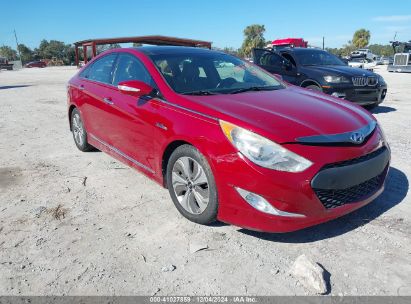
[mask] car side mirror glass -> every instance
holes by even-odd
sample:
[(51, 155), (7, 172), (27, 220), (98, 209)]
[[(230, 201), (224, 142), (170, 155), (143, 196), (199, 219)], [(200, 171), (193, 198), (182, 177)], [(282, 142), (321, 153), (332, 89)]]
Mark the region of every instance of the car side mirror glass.
[(118, 89), (121, 93), (137, 97), (148, 95), (153, 92), (154, 88), (144, 82), (135, 80), (127, 80), (129, 81), (125, 81), (119, 82), (117, 87)]

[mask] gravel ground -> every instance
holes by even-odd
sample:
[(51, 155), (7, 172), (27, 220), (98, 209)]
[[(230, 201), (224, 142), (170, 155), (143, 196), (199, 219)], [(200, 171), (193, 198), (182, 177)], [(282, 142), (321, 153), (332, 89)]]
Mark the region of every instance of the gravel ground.
[[(313, 293), (290, 274), (290, 268), (297, 257), (303, 253), (324, 267), (329, 281), (328, 293), (335, 295), (411, 295), (411, 208), (411, 196), (407, 195), (411, 173), (410, 153), (411, 145), (411, 74), (392, 74), (380, 69), (389, 86), (387, 100), (373, 112), (382, 125), (392, 147), (392, 164), (384, 193), (372, 203), (356, 212), (331, 222), (297, 232), (284, 234), (268, 234), (252, 232), (224, 224), (207, 227), (191, 223), (179, 215), (165, 189), (101, 152), (83, 153), (77, 150), (68, 129), (65, 84), (77, 69), (70, 67), (0, 71), (0, 295), (11, 295), (232, 295), (239, 294), (262, 295), (301, 295)], [(209, 248), (194, 253), (189, 248), (202, 244)]]

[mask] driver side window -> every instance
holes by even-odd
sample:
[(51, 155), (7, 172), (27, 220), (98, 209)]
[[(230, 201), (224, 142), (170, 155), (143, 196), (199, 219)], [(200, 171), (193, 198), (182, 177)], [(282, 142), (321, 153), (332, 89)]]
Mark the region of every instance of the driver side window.
[(141, 81), (154, 87), (154, 82), (143, 64), (135, 57), (129, 54), (119, 54), (119, 56), (115, 70), (113, 85), (117, 86), (120, 81), (134, 80)]

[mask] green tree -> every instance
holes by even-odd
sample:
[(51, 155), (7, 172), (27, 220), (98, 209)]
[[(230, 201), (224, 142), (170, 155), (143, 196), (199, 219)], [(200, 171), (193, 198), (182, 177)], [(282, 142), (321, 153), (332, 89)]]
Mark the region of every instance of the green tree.
[[(121, 45), (117, 43), (113, 44), (108, 44), (98, 45), (96, 46), (96, 50), (97, 54), (99, 54), (105, 51), (116, 48), (121, 48)], [(134, 45), (133, 43), (133, 47), (135, 47)]]
[(239, 56), (239, 52), (240, 50), (233, 47), (223, 47), (225, 48), (215, 47), (213, 45), (212, 50), (221, 51), (235, 56)]
[(240, 54), (245, 57), (250, 57), (252, 52), (253, 47), (254, 48), (259, 48), (264, 47), (266, 43), (264, 37), (265, 28), (264, 25), (254, 24), (246, 27), (243, 32), (244, 34), (244, 40), (240, 50)]
[(326, 48), (325, 50), (328, 52), (333, 54), (337, 56), (343, 56), (343, 48)]
[(232, 47), (225, 47), (221, 50), (223, 50), (223, 52), (236, 56), (240, 55), (239, 54), (239, 49), (236, 49)]
[(35, 48), (34, 51), (39, 58), (47, 58), (46, 55), (46, 49), (48, 48), (49, 44), (49, 42), (47, 40), (43, 39), (40, 43), (38, 48)]
[(366, 47), (369, 43), (371, 35), (369, 30), (363, 29), (363, 28), (356, 31), (353, 36), (352, 43), (356, 48), (362, 48)]
[(19, 44), (18, 47), (18, 49), (20, 53), (22, 62), (25, 63), (32, 61), (34, 58), (34, 54), (32, 50), (30, 48), (23, 44)]
[(373, 45), (369, 45), (369, 49), (370, 49), (372, 53), (381, 56), (390, 56), (394, 55), (394, 51), (391, 45), (371, 44)]
[(74, 62), (75, 58), (75, 52), (74, 47), (70, 44), (66, 44), (62, 41), (52, 40), (48, 41), (43, 39), (40, 43), (38, 48), (34, 49), (34, 57), (37, 59), (50, 59), (55, 58), (61, 60), (66, 64), (70, 64)]
[(48, 40), (42, 40), (38, 48), (39, 49), (35, 49), (36, 53), (38, 54), (40, 58), (47, 59), (51, 59), (54, 57), (58, 59), (64, 59), (70, 46), (71, 45), (66, 45), (65, 43), (60, 41), (54, 40), (46, 41)]
[(16, 50), (15, 50), (8, 46), (2, 45), (4, 46), (0, 46), (0, 57), (4, 57), (11, 61), (17, 59), (17, 54)]

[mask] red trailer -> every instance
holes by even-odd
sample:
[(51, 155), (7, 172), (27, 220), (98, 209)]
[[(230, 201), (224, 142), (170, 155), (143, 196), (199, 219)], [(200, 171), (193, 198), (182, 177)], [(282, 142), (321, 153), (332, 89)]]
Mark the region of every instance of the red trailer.
[(273, 41), (272, 42), (272, 46), (275, 47), (300, 47), (307, 48), (308, 46), (308, 42), (301, 38), (285, 38), (283, 39), (277, 39)]

